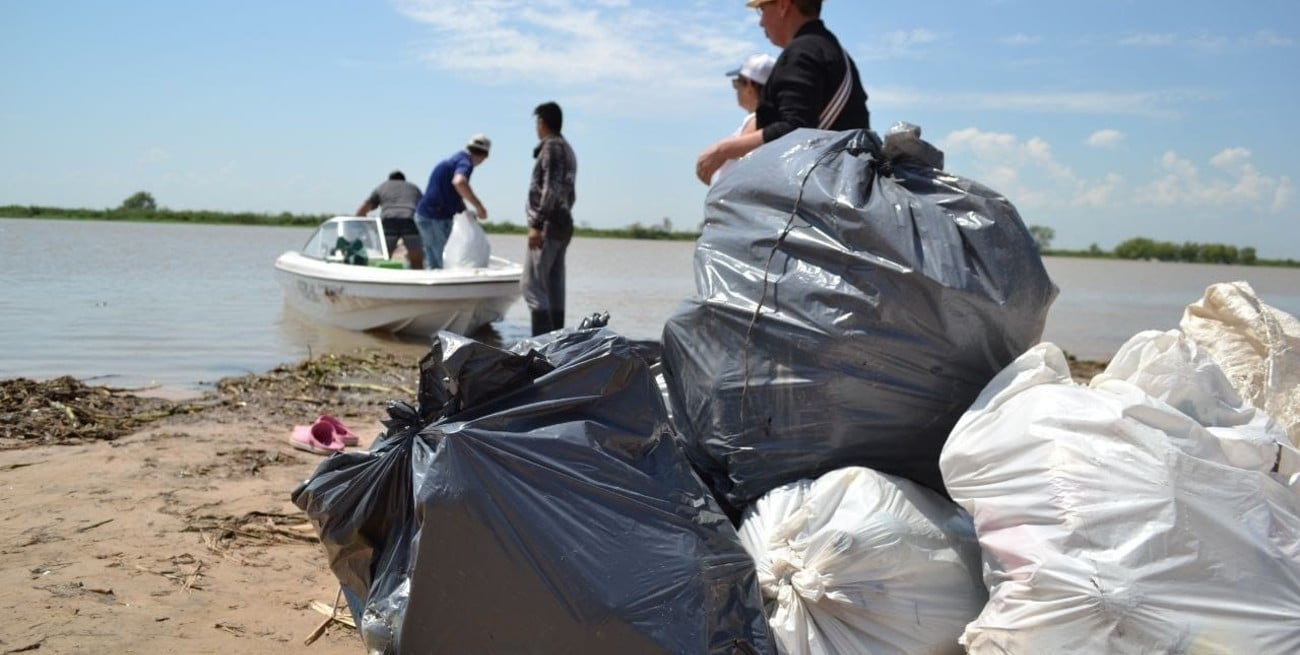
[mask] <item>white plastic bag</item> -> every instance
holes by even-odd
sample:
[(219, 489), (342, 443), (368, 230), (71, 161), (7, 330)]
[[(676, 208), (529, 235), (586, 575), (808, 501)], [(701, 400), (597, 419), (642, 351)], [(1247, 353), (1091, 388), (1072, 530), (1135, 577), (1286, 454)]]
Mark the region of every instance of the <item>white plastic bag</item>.
[(971, 518), (955, 504), (917, 483), (853, 466), (774, 489), (758, 499), (747, 511), (739, 532), (745, 548), (756, 560), (760, 589), (769, 608), (769, 623), (782, 655), (934, 655), (963, 652), (957, 642), (964, 626), (978, 615), (988, 597), (980, 579), (980, 556)]
[(491, 246), (484, 231), (476, 219), (472, 210), (468, 209), (453, 216), (452, 229), (443, 251), (444, 268), (479, 268), (488, 266), (491, 252)]
[(1297, 462), (1278, 457), (1286, 434), (1267, 416), (1245, 403), (1232, 407), (1232, 397), (1207, 398), (1202, 394), (1222, 389), (1222, 380), (1196, 378), (1221, 375), (1179, 332), (1139, 334), (1121, 349), (1111, 367), (1087, 388), (1072, 382), (1064, 355), (1051, 343), (1034, 347), (997, 376), (954, 429), (941, 455), (940, 466), (949, 492), (974, 518), (985, 563), (990, 600), (982, 614), (968, 626), (961, 640), (972, 654), (1037, 653), (1219, 653), (1288, 654), (1300, 652), (1300, 497), (1286, 482)]
[(1247, 282), (1218, 283), (1208, 287), (1202, 299), (1187, 307), (1180, 325), (1181, 329), (1207, 351), (1223, 370), (1243, 397), (1267, 412), (1286, 429), (1294, 446), (1300, 447), (1300, 320), (1261, 301)]

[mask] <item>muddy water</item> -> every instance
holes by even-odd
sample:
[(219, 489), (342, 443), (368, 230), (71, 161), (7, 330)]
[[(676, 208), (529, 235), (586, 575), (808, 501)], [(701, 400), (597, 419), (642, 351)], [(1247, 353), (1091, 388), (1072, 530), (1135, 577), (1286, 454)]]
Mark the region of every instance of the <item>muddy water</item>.
[[(68, 374), (98, 384), (126, 387), (156, 386), (180, 392), (197, 390), (223, 377), (258, 372), (314, 354), (374, 346), (416, 359), (428, 350), (424, 342), (336, 330), (311, 324), (284, 307), (271, 263), (283, 251), (300, 247), (312, 230), (292, 228), (0, 219), (0, 378), (27, 377), (42, 379)], [(1198, 299), (1211, 282), (1248, 279), (1266, 302), (1300, 316), (1300, 270), (1048, 258), (1047, 266), (1062, 292), (1051, 313), (1045, 336), (1080, 358), (1106, 358), (1128, 337), (1140, 330), (1175, 328), (1185, 305)], [(692, 243), (594, 239), (576, 239), (569, 255), (569, 324), (592, 312), (609, 311), (613, 328), (632, 338), (655, 338), (680, 301), (693, 293)], [(527, 335), (527, 310), (518, 302), (487, 337), (510, 341)], [(517, 259), (525, 247), (521, 236), (490, 235), (494, 253)]]

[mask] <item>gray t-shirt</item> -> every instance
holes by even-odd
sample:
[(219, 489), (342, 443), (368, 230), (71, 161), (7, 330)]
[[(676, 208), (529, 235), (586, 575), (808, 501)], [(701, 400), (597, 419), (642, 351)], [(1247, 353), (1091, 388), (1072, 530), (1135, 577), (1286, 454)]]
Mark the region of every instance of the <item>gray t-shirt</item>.
[(407, 181), (401, 180), (387, 180), (375, 188), (368, 200), (369, 204), (381, 207), (381, 218), (394, 219), (408, 219), (413, 218), (416, 206), (420, 200), (422, 193), (419, 187)]

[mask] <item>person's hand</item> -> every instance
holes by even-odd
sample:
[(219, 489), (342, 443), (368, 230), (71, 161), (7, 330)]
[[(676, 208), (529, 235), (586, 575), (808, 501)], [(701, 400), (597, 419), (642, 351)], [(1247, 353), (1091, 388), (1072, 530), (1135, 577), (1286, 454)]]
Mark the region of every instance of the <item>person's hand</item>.
[(531, 250), (537, 250), (541, 248), (543, 239), (542, 234), (540, 229), (532, 227), (530, 227), (528, 231), (528, 248)]
[(488, 214), (486, 208), (480, 204), (476, 207), (477, 217), (480, 222), (486, 222), (488, 218)]
[(697, 160), (696, 169), (697, 178), (705, 185), (709, 185), (714, 174), (726, 161), (726, 157), (722, 155), (719, 145), (715, 143), (700, 154)]

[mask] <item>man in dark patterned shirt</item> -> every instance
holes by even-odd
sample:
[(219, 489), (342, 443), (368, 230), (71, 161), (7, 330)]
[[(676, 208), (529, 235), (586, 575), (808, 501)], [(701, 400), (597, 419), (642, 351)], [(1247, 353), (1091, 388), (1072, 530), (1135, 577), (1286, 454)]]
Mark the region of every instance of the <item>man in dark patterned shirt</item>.
[(565, 307), (565, 255), (573, 233), (572, 207), (575, 201), (576, 155), (561, 133), (563, 116), (558, 103), (546, 102), (535, 108), (536, 128), (540, 141), (534, 152), (535, 161), (526, 210), (528, 225), (528, 251), (521, 282), (524, 298), (531, 312), (532, 334), (536, 336), (563, 327)]

